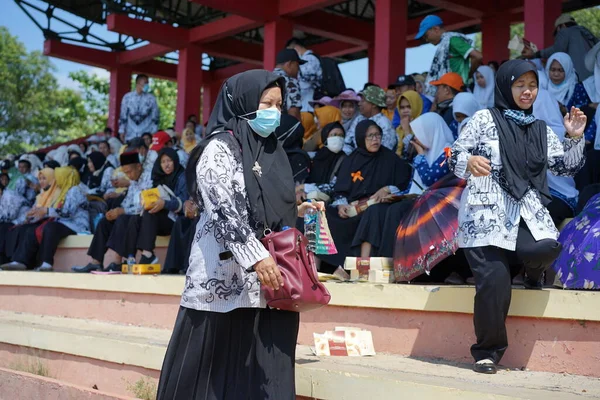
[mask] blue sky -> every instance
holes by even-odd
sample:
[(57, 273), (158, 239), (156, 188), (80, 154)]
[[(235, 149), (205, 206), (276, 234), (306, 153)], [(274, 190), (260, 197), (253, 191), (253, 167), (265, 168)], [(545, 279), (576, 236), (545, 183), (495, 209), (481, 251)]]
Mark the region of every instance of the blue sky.
[[(41, 31), (17, 5), (11, 0), (3, 0), (3, 11), (0, 15), (0, 25), (7, 27), (12, 34), (17, 36), (25, 45), (28, 50), (43, 50), (43, 36)], [(340, 68), (347, 86), (357, 89), (361, 89), (368, 78), (368, 63), (367, 58), (342, 64)], [(433, 57), (434, 49), (433, 45), (426, 45), (407, 50), (406, 59), (406, 73), (422, 72), (428, 69)], [(58, 59), (52, 57), (52, 61), (56, 68), (56, 76), (62, 86), (75, 88), (75, 83), (68, 78), (69, 71), (87, 70), (102, 76), (108, 76), (108, 72), (105, 70)], [(113, 34), (106, 31), (107, 36)]]

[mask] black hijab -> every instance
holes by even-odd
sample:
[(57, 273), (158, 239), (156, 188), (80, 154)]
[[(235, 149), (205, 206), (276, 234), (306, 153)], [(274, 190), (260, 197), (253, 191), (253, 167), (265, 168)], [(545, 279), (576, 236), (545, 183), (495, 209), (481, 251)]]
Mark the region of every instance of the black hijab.
[[(153, 186), (156, 187), (160, 185), (165, 185), (174, 191), (181, 175), (186, 172), (180, 163), (179, 157), (176, 150), (172, 148), (165, 147), (159, 151), (158, 156), (154, 164), (152, 171)], [(174, 165), (174, 169), (172, 173), (167, 175), (163, 170), (161, 164), (162, 155), (165, 155), (173, 161)]]
[[(329, 183), (335, 168), (338, 164), (340, 159), (344, 158), (347, 155), (342, 151), (335, 153), (332, 152), (325, 146), (316, 153), (316, 154), (313, 160), (312, 166), (309, 177), (306, 181), (310, 183), (320, 184)], [(330, 133), (333, 129), (340, 128), (345, 134), (345, 130), (342, 124), (338, 122), (333, 122), (326, 125), (322, 128), (321, 133), (322, 143), (325, 145)]]
[(356, 127), (355, 132), (357, 147), (343, 162), (338, 173), (335, 188), (335, 193), (346, 197), (349, 202), (372, 196), (382, 187), (392, 185), (397, 187), (401, 190), (405, 190), (410, 183), (412, 171), (410, 165), (390, 150), (381, 145), (379, 150), (373, 154), (366, 149), (366, 140), (367, 130), (374, 125), (382, 135), (382, 129), (373, 121), (368, 119), (360, 122)]
[(295, 183), (304, 183), (310, 172), (310, 156), (302, 149), (304, 133), (304, 128), (298, 119), (288, 114), (282, 114), (281, 119), (280, 126), (276, 129), (275, 134), (282, 145), (288, 157)]
[[(192, 198), (201, 205), (196, 180), (196, 166), (204, 149), (213, 138), (217, 137), (231, 143), (231, 150), (237, 158), (240, 149), (247, 197), (252, 218), (260, 227), (254, 231), (260, 239), (263, 235), (264, 227), (278, 232), (285, 226), (295, 226), (297, 211), (293, 176), (286, 153), (274, 133), (264, 139), (253, 132), (246, 120), (240, 117), (253, 118), (252, 113), (258, 109), (261, 96), (264, 90), (275, 85), (281, 88), (283, 100), (285, 97), (285, 79), (265, 70), (250, 70), (229, 78), (221, 88), (207, 126), (208, 136), (192, 151), (186, 173), (187, 184)], [(252, 171), (256, 163), (260, 166), (261, 175)]]
[(536, 68), (529, 62), (522, 60), (511, 60), (501, 66), (496, 75), (495, 98), (495, 107), (490, 109), (494, 121), (498, 131), (500, 152), (505, 180), (497, 178), (502, 187), (517, 200), (521, 200), (531, 185), (540, 193), (542, 204), (546, 205), (552, 200), (547, 181), (547, 130), (545, 122), (538, 120), (528, 124), (518, 124), (512, 119), (506, 117), (505, 110), (511, 110), (531, 115), (533, 111), (533, 106), (526, 110), (520, 109), (513, 98), (511, 87), (513, 83), (527, 72), (533, 72), (538, 77)]
[(94, 172), (89, 174), (86, 181), (84, 181), (91, 190), (98, 187), (101, 185), (104, 171), (110, 164), (105, 166), (106, 162), (106, 157), (102, 153), (98, 151), (94, 151), (87, 156), (91, 160), (95, 170)]

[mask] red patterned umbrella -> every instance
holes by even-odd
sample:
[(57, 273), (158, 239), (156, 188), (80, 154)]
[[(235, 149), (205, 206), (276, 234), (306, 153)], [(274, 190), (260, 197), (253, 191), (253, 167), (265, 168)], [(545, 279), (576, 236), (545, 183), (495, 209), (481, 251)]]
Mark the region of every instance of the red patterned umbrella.
[(467, 182), (451, 174), (441, 179), (425, 191), (417, 200), (412, 209), (402, 220), (397, 230), (394, 257), (394, 265), (396, 281), (401, 282), (410, 281), (421, 274), (430, 272), (432, 268), (457, 250), (458, 210), (462, 193)]

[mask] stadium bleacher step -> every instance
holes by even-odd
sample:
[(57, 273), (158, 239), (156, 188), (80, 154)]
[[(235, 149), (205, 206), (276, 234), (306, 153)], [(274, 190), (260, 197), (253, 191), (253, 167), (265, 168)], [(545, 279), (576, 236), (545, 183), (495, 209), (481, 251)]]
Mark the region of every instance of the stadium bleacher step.
[[(519, 399), (562, 400), (596, 398), (600, 397), (600, 379), (564, 374), (557, 374), (503, 369), (495, 376), (478, 375), (470, 370), (470, 365), (431, 360), (420, 360), (393, 355), (382, 354), (372, 357), (341, 357), (319, 358), (313, 355), (309, 346), (297, 346), (297, 395), (307, 398), (328, 399), (363, 399), (367, 397), (383, 399), (403, 398), (410, 399)], [(104, 377), (111, 377), (110, 368), (123, 373), (128, 369), (157, 378), (170, 335), (169, 330), (71, 318), (45, 316), (20, 312), (0, 311), (0, 342), (4, 347), (0, 349), (0, 367), (9, 367), (10, 362), (5, 355), (29, 354), (35, 349), (42, 359), (63, 361), (58, 371), (51, 371), (58, 379), (89, 388), (97, 384), (101, 390), (127, 395), (125, 382), (98, 382)], [(95, 373), (79, 374), (77, 368), (69, 368), (69, 362), (80, 363), (82, 359), (95, 367)], [(7, 346), (11, 348), (10, 352), (1, 352)]]

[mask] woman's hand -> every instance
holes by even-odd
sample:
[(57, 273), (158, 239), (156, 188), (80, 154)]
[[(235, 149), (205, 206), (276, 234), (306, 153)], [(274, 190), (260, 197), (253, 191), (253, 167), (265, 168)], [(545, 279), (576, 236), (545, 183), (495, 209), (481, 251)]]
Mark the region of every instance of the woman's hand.
[(30, 218), (39, 220), (47, 216), (48, 214), (48, 209), (45, 207), (42, 207), (38, 208), (34, 208), (29, 211), (26, 215)]
[(339, 216), (344, 219), (350, 218), (350, 216), (348, 214), (348, 212), (351, 206), (347, 205), (341, 205), (337, 206)]
[(165, 200), (161, 198), (160, 198), (155, 202), (153, 204), (153, 208), (148, 211), (150, 214), (154, 214), (159, 212), (163, 210), (165, 206)]
[(408, 117), (404, 117), (406, 118), (401, 118), (401, 126), (405, 134), (408, 134), (412, 132), (411, 130), (410, 123), (410, 118)]
[(273, 258), (270, 255), (269, 257), (258, 262), (254, 265), (254, 269), (256, 272), (261, 284), (271, 288), (277, 290), (284, 285), (283, 279), (279, 268), (276, 264)]
[(306, 213), (307, 210), (311, 209), (315, 209), (319, 211), (323, 211), (325, 210), (325, 206), (323, 202), (304, 202), (298, 206), (298, 216), (302, 218), (303, 218)]
[(427, 149), (421, 144), (417, 142), (417, 141), (413, 139), (411, 142), (413, 145), (415, 150), (416, 150), (419, 155), (423, 155), (427, 153)]
[(184, 203), (184, 216), (190, 219), (196, 218), (198, 214), (198, 210), (194, 202), (190, 200), (186, 200)]
[(378, 190), (375, 194), (370, 197), (378, 203), (386, 202), (387, 200), (386, 199), (390, 194), (391, 193), (388, 187), (386, 186)]
[(470, 157), (467, 163), (467, 167), (468, 169), (474, 177), (479, 177), (488, 176), (491, 171), (491, 167), (490, 162), (487, 158), (480, 156), (470, 156)]
[(580, 138), (583, 134), (586, 126), (587, 118), (583, 112), (579, 108), (572, 107), (570, 112), (565, 115), (564, 120), (564, 126), (570, 138)]

